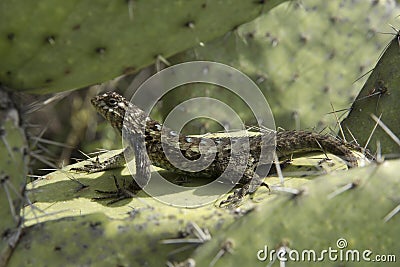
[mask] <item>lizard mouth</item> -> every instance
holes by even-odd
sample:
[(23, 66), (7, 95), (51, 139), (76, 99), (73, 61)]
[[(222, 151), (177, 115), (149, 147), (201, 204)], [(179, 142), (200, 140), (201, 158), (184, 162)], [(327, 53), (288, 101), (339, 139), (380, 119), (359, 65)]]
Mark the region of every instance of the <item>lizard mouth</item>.
[(126, 105), (123, 98), (115, 92), (110, 92), (100, 95), (96, 96), (91, 99), (91, 104), (95, 107), (96, 111), (108, 121), (109, 121), (114, 128), (121, 129), (124, 118)]
[(99, 97), (95, 97), (91, 99), (91, 103), (95, 108), (97, 112), (101, 114), (101, 115), (105, 117), (110, 108), (111, 107), (108, 107), (105, 101), (100, 99)]

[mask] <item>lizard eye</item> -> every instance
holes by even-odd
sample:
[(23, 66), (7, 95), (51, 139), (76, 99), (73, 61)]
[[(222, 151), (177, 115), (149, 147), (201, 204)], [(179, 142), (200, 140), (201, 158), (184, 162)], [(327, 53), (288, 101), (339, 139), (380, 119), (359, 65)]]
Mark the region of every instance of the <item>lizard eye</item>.
[(108, 100), (108, 104), (111, 106), (113, 106), (117, 105), (117, 100), (113, 98), (111, 98)]

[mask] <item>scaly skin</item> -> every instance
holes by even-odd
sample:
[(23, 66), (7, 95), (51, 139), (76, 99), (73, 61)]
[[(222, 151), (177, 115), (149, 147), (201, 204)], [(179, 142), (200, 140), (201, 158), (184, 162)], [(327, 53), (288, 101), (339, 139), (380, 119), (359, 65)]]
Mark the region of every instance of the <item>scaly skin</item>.
[[(136, 163), (136, 174), (140, 179), (139, 187), (146, 185), (150, 177), (150, 164), (175, 172), (191, 176), (218, 177), (223, 173), (226, 180), (235, 183), (239, 181), (245, 185), (227, 201), (231, 202), (238, 202), (244, 195), (253, 190), (262, 183), (260, 178), (267, 175), (273, 158), (273, 151), (276, 142), (276, 152), (278, 157), (287, 156), (297, 153), (312, 151), (320, 151), (329, 152), (338, 156), (345, 160), (350, 168), (358, 166), (357, 158), (351, 150), (362, 151), (362, 148), (346, 143), (331, 136), (305, 131), (285, 131), (275, 132), (264, 130), (248, 135), (244, 134), (233, 137), (183, 136), (165, 127), (160, 123), (150, 118), (140, 109), (115, 92), (108, 92), (93, 98), (92, 103), (98, 112), (115, 128), (125, 137), (130, 145), (127, 149), (134, 154)], [(86, 166), (78, 170), (96, 172), (125, 165), (124, 154), (122, 153), (105, 161)], [(132, 189), (138, 189), (137, 183), (128, 187)], [(210, 164), (205, 164), (200, 158), (208, 159)], [(264, 156), (260, 157), (262, 149)]]

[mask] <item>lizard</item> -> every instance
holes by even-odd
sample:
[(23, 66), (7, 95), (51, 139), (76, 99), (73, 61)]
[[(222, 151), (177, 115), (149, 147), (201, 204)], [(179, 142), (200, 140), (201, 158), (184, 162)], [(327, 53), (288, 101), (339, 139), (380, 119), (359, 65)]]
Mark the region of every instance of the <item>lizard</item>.
[[(138, 191), (145, 186), (150, 178), (150, 164), (167, 170), (192, 176), (217, 177), (223, 173), (232, 159), (234, 165), (245, 167), (240, 171), (236, 171), (234, 167), (228, 175), (240, 175), (238, 182), (243, 185), (219, 205), (223, 205), (229, 203), (236, 204), (240, 202), (244, 196), (252, 192), (260, 185), (269, 186), (260, 180), (268, 174), (269, 168), (257, 168), (261, 165), (271, 164), (273, 158), (269, 157), (262, 159), (260, 157), (262, 149), (268, 149), (275, 148), (277, 157), (289, 156), (298, 153), (313, 151), (329, 152), (338, 156), (346, 162), (349, 168), (358, 167), (358, 161), (353, 151), (361, 152), (369, 159), (373, 159), (372, 155), (366, 150), (359, 146), (348, 143), (332, 136), (304, 130), (291, 130), (277, 131), (272, 134), (266, 131), (259, 131), (259, 134), (226, 138), (202, 136), (198, 137), (183, 135), (163, 126), (160, 122), (152, 119), (141, 109), (128, 101), (122, 96), (115, 92), (107, 92), (94, 97), (90, 101), (99, 114), (103, 116), (121, 135), (127, 137), (129, 146), (127, 147), (129, 158), (134, 156), (136, 167), (136, 176), (141, 178), (132, 181), (126, 188), (122, 188), (116, 183), (117, 189), (112, 196), (118, 200), (132, 196), (132, 192)], [(123, 166), (125, 162), (124, 151), (101, 162), (97, 160), (80, 168), (73, 168), (78, 171), (95, 172)], [(195, 164), (191, 167), (184, 163), (184, 170), (171, 163), (165, 152), (171, 153), (172, 157), (182, 156)], [(210, 164), (201, 170), (197, 171), (196, 160), (203, 156), (207, 158), (213, 157)], [(238, 144), (235, 151), (241, 151), (245, 137), (248, 141), (249, 153), (236, 155), (231, 154), (234, 144)]]

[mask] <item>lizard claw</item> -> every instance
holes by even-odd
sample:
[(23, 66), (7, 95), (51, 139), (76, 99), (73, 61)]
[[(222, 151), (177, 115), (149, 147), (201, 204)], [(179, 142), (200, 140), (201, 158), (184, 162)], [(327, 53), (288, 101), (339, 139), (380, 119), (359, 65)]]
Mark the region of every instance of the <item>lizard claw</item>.
[(249, 192), (247, 184), (245, 184), (242, 188), (236, 189), (235, 190), (232, 195), (229, 195), (227, 199), (220, 202), (219, 207), (234, 208), (238, 206), (242, 201), (245, 195), (247, 195)]
[[(240, 205), (240, 204), (245, 196), (249, 194), (252, 194), (256, 191), (249, 191), (252, 185), (250, 182), (245, 184), (240, 188), (235, 190), (232, 195), (229, 195), (227, 199), (220, 202), (219, 207), (234, 208)], [(259, 186), (264, 186), (268, 188), (270, 191), (270, 187), (265, 182), (261, 182)]]
[(111, 200), (106, 205), (110, 205), (120, 201), (124, 199), (131, 198), (135, 196), (134, 192), (140, 190), (138, 186), (133, 183), (127, 186), (126, 187), (125, 180), (124, 178), (123, 183), (122, 187), (121, 188), (119, 184), (117, 179), (114, 174), (113, 177), (116, 188), (116, 190), (111, 191), (95, 190), (96, 192), (101, 194), (105, 194), (106, 196), (92, 198), (92, 201), (105, 200)]

